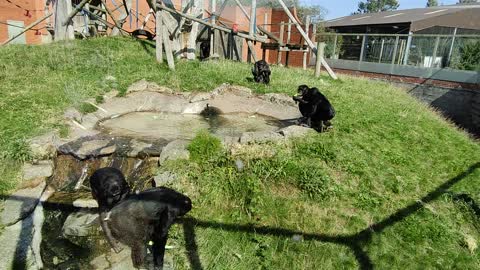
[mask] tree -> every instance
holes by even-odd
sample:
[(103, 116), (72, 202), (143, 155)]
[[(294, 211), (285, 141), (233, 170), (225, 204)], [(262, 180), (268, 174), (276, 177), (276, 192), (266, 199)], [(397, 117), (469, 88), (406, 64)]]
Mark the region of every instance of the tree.
[(327, 12), (322, 6), (318, 5), (300, 5), (298, 6), (297, 7), (297, 14), (300, 20), (304, 23), (306, 18), (306, 16), (310, 16), (311, 20), (311, 23), (317, 23), (323, 20)]
[(428, 0), (426, 6), (427, 7), (431, 7), (438, 6), (438, 1), (436, 0)]
[(367, 13), (372, 13), (384, 11), (396, 10), (399, 6), (399, 4), (397, 0), (366, 0), (364, 3), (363, 1), (358, 4), (358, 9), (356, 13), (355, 11), (356, 14)]

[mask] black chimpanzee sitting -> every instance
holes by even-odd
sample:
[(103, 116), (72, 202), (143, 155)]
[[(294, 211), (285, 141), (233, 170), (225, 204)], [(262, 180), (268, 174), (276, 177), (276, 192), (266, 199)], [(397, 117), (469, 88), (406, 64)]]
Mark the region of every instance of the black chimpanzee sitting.
[(263, 60), (260, 60), (255, 63), (253, 68), (252, 69), (252, 73), (254, 77), (255, 82), (267, 84), (269, 85), (271, 72), (269, 66), (267, 62)]
[(310, 88), (306, 85), (300, 85), (298, 88), (299, 95), (293, 97), (294, 101), (299, 102), (299, 109), (303, 117), (302, 122), (306, 123), (307, 126), (311, 127), (320, 132), (324, 131), (324, 125), (327, 127), (331, 126), (330, 120), (335, 116), (335, 111), (333, 107), (328, 100), (316, 87)]
[(210, 42), (209, 40), (205, 40), (201, 42), (200, 47), (200, 60), (204, 60), (208, 58), (210, 55)]
[(89, 181), (92, 192), (92, 196), (97, 200), (99, 207), (100, 224), (106, 236), (108, 242), (117, 254), (120, 250), (112, 236), (109, 228), (106, 223), (107, 214), (113, 206), (126, 198), (130, 192), (130, 188), (121, 171), (115, 168), (110, 167), (107, 167), (96, 170), (91, 176)]

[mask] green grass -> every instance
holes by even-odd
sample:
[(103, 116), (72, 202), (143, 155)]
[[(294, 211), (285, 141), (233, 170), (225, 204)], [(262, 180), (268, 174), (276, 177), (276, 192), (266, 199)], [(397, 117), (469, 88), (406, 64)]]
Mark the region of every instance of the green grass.
[[(169, 243), (177, 248), (166, 252), (173, 255), (178, 269), (190, 269), (192, 260), (206, 269), (322, 269), (355, 268), (369, 260), (378, 269), (441, 268), (480, 269), (480, 251), (472, 248), (480, 241), (480, 222), (467, 205), (452, 200), (450, 193), (467, 193), (479, 202), (480, 171), (478, 167), (480, 146), (442, 117), (404, 92), (386, 83), (344, 76), (338, 81), (315, 79), (310, 71), (272, 67), (272, 83), (268, 87), (248, 82), (250, 65), (226, 61), (212, 62), (196, 62), (178, 61), (175, 73), (155, 62), (153, 49), (134, 40), (119, 39), (96, 39), (44, 46), (8, 46), (0, 48), (0, 76), (0, 114), (1, 192), (5, 193), (15, 187), (18, 163), (30, 157), (24, 143), (26, 139), (51, 129), (65, 129), (60, 120), (64, 109), (70, 106), (80, 107), (87, 98), (94, 98), (113, 89), (124, 92), (130, 84), (143, 78), (180, 91), (209, 91), (225, 82), (249, 87), (257, 93), (278, 92), (293, 94), (299, 84), (316, 85), (329, 97), (337, 111), (333, 129), (326, 133), (311, 135), (304, 139), (275, 144), (244, 146), (227, 151), (215, 139), (201, 133), (190, 145), (191, 157), (190, 162), (170, 162), (160, 170), (175, 170), (180, 178), (172, 187), (187, 193), (193, 200), (194, 208), (190, 214), (195, 230), (189, 229), (189, 224), (173, 226)], [(298, 242), (291, 237), (293, 232), (303, 235)], [(245, 166), (239, 171), (235, 163), (241, 160)], [(116, 77), (114, 82), (106, 76)]]

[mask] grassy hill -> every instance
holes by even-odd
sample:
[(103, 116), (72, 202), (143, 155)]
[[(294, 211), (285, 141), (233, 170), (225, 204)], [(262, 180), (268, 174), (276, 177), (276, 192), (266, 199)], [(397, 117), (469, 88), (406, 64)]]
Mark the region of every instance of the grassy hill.
[[(167, 254), (173, 254), (178, 269), (188, 269), (192, 266), (208, 269), (325, 269), (368, 267), (404, 269), (409, 268), (449, 268), (480, 269), (480, 251), (476, 247), (480, 240), (480, 223), (471, 206), (457, 198), (456, 194), (466, 193), (478, 202), (480, 198), (480, 145), (445, 120), (440, 115), (402, 91), (383, 82), (342, 76), (339, 81), (314, 78), (312, 73), (296, 69), (273, 67), (272, 83), (268, 87), (248, 82), (250, 65), (226, 61), (212, 62), (178, 62), (176, 73), (155, 62), (153, 48), (136, 40), (115, 38), (90, 40), (44, 46), (0, 46), (0, 191), (5, 194), (17, 185), (18, 164), (29, 158), (25, 145), (26, 139), (52, 129), (65, 130), (60, 121), (64, 109), (72, 105), (82, 108), (82, 100), (100, 95), (113, 89), (124, 91), (128, 85), (143, 78), (180, 91), (209, 91), (224, 82), (246, 86), (258, 93), (277, 92), (293, 94), (299, 84), (315, 85), (327, 95), (337, 110), (333, 131), (279, 144), (269, 144), (241, 147), (227, 152), (210, 136), (200, 133), (190, 146), (192, 154), (190, 162), (172, 162), (160, 170), (175, 170), (181, 179), (174, 187), (189, 194), (194, 203), (190, 221), (173, 228), (169, 244), (176, 247)], [(234, 165), (239, 159), (246, 165), (240, 172)]]

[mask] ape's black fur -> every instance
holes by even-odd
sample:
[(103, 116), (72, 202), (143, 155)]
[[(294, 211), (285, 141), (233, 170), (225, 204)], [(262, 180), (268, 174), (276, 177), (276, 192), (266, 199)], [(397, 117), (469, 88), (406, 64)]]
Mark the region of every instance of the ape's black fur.
[(126, 198), (130, 192), (130, 188), (123, 175), (122, 172), (115, 168), (109, 167), (105, 167), (95, 171), (90, 178), (90, 185), (94, 199), (98, 202), (99, 208), (100, 224), (104, 232), (109, 243), (116, 252), (121, 251), (112, 236), (109, 228), (105, 220), (107, 217), (107, 212), (115, 205)]
[(324, 125), (329, 126), (331, 125), (330, 121), (335, 115), (335, 111), (333, 107), (327, 98), (316, 88), (310, 88), (306, 85), (300, 85), (298, 88), (299, 95), (293, 97), (294, 101), (299, 102), (299, 109), (301, 113), (304, 118), (304, 122), (309, 126), (321, 132), (323, 131)]
[(252, 69), (252, 73), (254, 77), (255, 82), (267, 84), (269, 85), (271, 72), (269, 66), (267, 62), (263, 60), (260, 60), (255, 63), (253, 68)]
[(210, 55), (210, 41), (208, 40), (204, 41), (202, 41), (200, 45), (200, 60), (204, 60), (208, 58)]
[(145, 266), (145, 259), (147, 255), (147, 245), (149, 241), (153, 241), (152, 252), (154, 258), (153, 263), (155, 269), (162, 269), (166, 242), (169, 228), (173, 224), (177, 217), (182, 216), (191, 210), (192, 206), (191, 201), (188, 197), (172, 189), (162, 187), (158, 188), (154, 188), (135, 194), (130, 195), (128, 198), (122, 201), (111, 209), (108, 223), (114, 237), (131, 248), (131, 255), (132, 261), (135, 267)]

